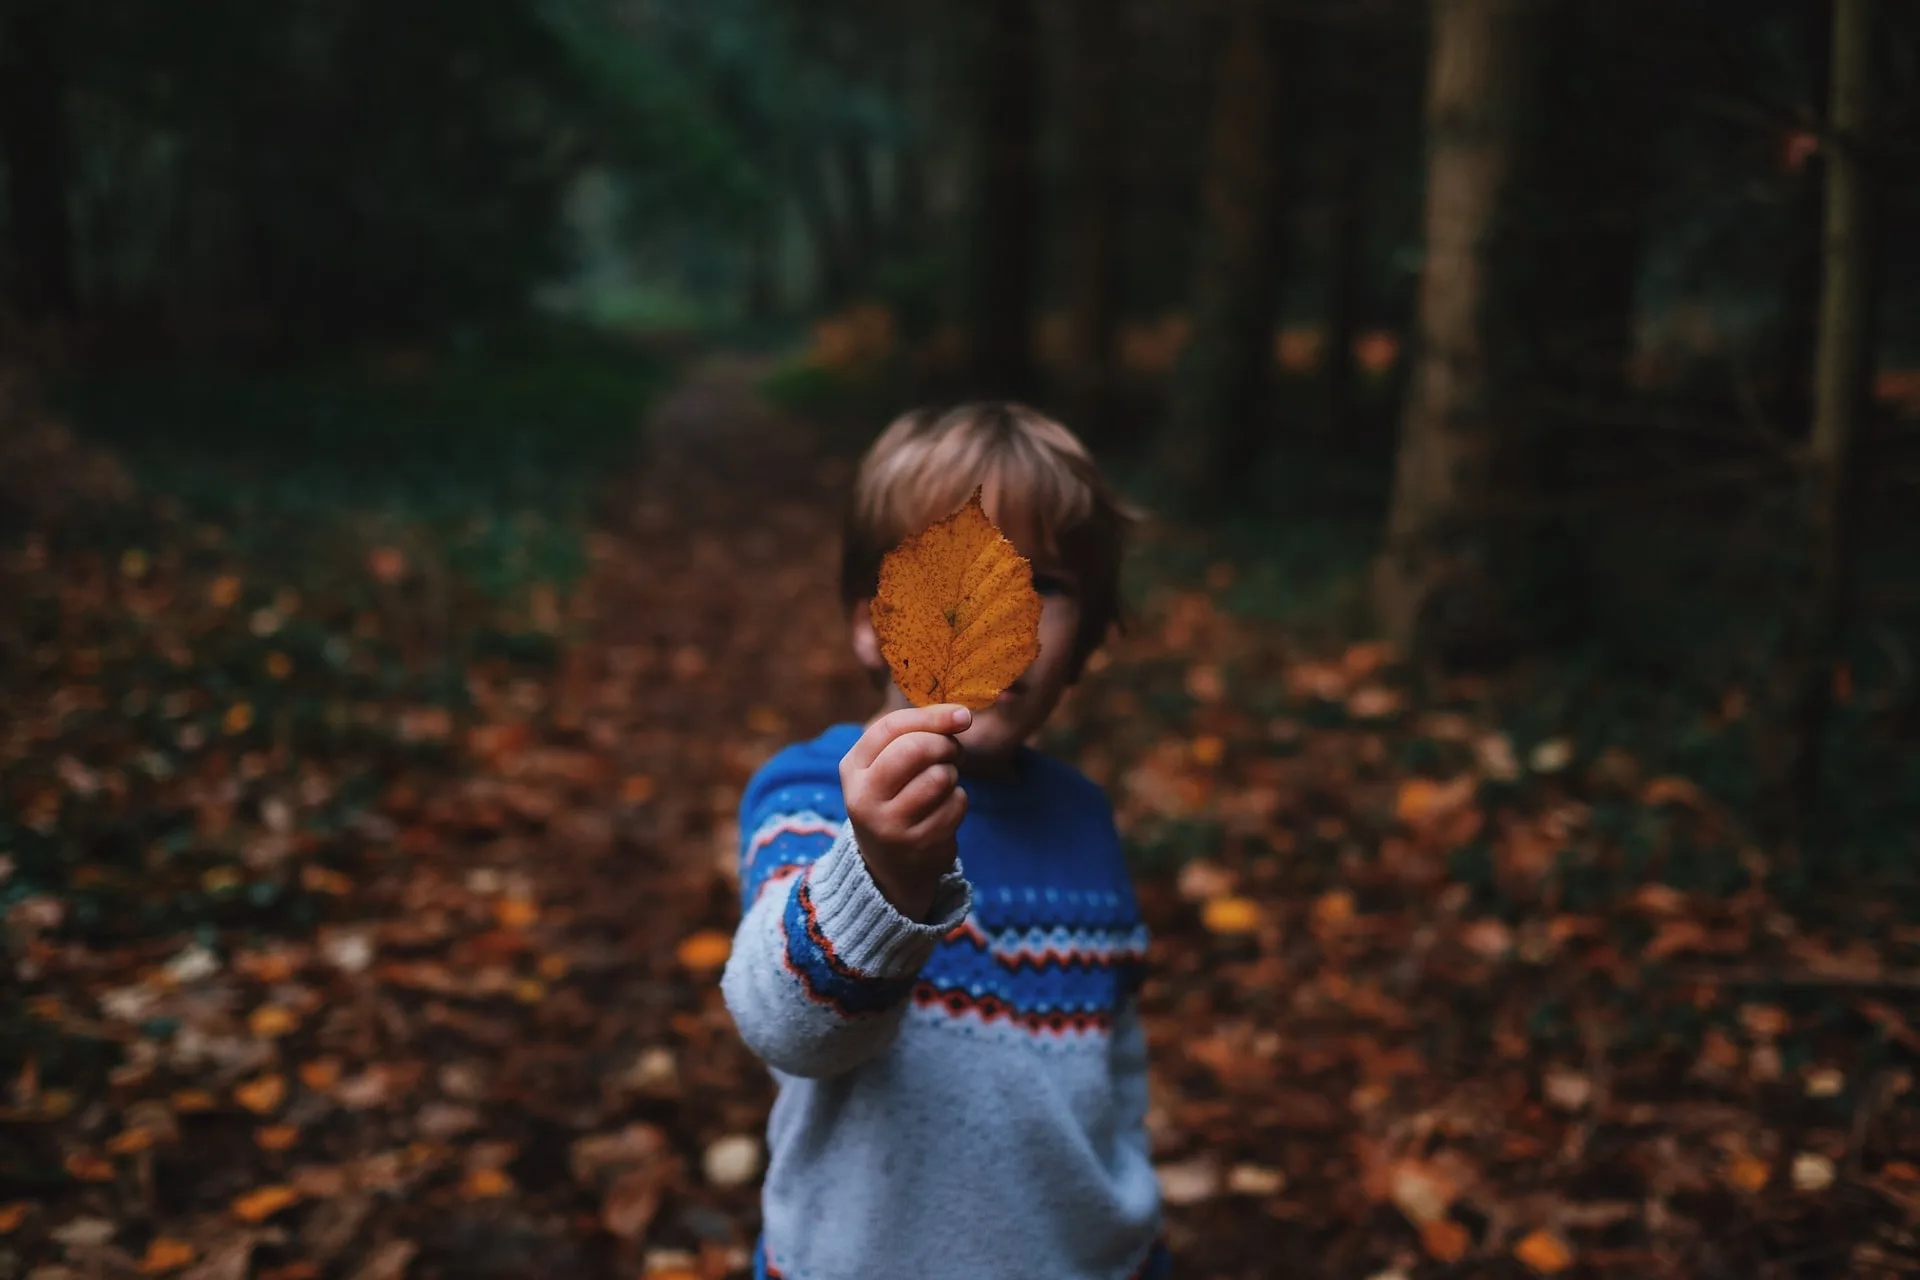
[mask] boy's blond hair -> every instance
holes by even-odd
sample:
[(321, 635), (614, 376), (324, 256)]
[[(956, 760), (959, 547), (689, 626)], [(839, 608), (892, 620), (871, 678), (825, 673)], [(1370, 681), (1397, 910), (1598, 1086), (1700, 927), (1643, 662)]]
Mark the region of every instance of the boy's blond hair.
[(989, 510), (1003, 515), (1010, 509), (1027, 516), (1040, 543), (1075, 574), (1080, 615), (1071, 669), (1075, 679), (1112, 628), (1123, 624), (1119, 578), (1127, 531), (1140, 517), (1105, 481), (1087, 448), (1066, 426), (1026, 406), (1008, 402), (976, 402), (939, 412), (922, 408), (894, 420), (868, 450), (859, 467), (846, 519), (841, 576), (842, 599), (849, 606), (876, 593), (882, 557), (906, 536), (958, 509), (978, 485)]

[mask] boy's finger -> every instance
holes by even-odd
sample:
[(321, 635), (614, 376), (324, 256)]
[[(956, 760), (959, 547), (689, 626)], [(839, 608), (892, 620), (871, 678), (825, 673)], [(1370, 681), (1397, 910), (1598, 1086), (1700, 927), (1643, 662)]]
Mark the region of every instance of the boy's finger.
[(971, 711), (956, 704), (937, 704), (922, 708), (905, 708), (880, 717), (868, 726), (843, 759), (857, 769), (869, 768), (890, 742), (907, 733), (919, 731), (940, 734), (959, 733), (971, 723)]
[(916, 731), (896, 738), (885, 747), (867, 771), (867, 783), (871, 795), (882, 801), (888, 801), (899, 795), (906, 787), (931, 766), (955, 760), (960, 750), (954, 737), (943, 734)]
[(892, 803), (895, 820), (903, 826), (910, 826), (920, 821), (951, 794), (958, 781), (958, 770), (953, 764), (942, 763), (928, 767), (910, 779)]
[(906, 841), (913, 844), (930, 843), (953, 836), (965, 815), (968, 799), (964, 788), (956, 787), (933, 811), (910, 827), (906, 834)]

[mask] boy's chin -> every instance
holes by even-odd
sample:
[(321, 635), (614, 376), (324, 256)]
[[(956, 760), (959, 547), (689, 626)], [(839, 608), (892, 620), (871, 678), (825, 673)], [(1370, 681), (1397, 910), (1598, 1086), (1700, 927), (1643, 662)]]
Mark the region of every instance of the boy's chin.
[(967, 758), (984, 762), (1010, 757), (1022, 744), (1028, 735), (1026, 729), (1005, 705), (994, 705), (976, 712), (971, 725), (956, 737)]

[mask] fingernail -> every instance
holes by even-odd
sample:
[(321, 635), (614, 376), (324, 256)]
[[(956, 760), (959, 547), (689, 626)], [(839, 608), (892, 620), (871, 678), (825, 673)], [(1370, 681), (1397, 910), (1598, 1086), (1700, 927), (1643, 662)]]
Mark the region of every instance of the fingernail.
[(964, 728), (970, 723), (971, 711), (964, 707), (956, 708), (953, 717), (953, 723), (958, 727)]

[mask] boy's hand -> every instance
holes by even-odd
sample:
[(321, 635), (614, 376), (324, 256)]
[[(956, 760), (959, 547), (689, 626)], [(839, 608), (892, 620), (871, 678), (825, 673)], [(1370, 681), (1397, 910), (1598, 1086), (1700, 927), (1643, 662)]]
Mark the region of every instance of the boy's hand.
[(839, 770), (848, 813), (860, 849), (875, 884), (894, 907), (910, 919), (922, 922), (931, 909), (939, 879), (951, 869), (957, 853), (956, 833), (966, 809), (966, 793), (958, 787), (959, 744), (954, 736), (971, 724), (971, 711), (954, 704), (896, 710), (875, 720), (842, 759)]

